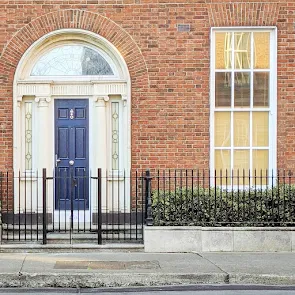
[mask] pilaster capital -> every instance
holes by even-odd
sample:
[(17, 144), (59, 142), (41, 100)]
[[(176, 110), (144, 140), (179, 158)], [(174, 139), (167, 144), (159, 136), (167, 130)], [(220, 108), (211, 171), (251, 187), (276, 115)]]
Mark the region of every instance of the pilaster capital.
[(127, 95), (126, 94), (122, 94), (121, 97), (121, 98), (123, 102), (123, 103), (124, 108), (127, 104)]
[(37, 102), (39, 107), (48, 107), (48, 106), (51, 101), (51, 97), (49, 96), (36, 96), (35, 98), (35, 102)]
[(103, 96), (95, 96), (94, 100), (95, 102), (95, 106), (98, 107), (105, 107), (105, 104), (108, 100), (109, 102), (109, 96), (105, 95), (101, 95)]
[(22, 102), (23, 96), (24, 95), (17, 95), (17, 99), (15, 100), (19, 103)]
[(16, 99), (16, 105), (19, 109), (21, 106), (21, 104), (23, 97), (22, 95), (18, 95)]

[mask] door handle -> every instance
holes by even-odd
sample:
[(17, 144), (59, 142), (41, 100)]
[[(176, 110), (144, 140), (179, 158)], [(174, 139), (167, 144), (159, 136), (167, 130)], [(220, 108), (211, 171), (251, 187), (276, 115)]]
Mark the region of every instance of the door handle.
[(61, 162), (61, 160), (57, 157), (57, 153), (55, 156), (55, 167), (57, 167), (59, 162)]
[(70, 160), (69, 163), (72, 167), (74, 165), (74, 161), (72, 160)]

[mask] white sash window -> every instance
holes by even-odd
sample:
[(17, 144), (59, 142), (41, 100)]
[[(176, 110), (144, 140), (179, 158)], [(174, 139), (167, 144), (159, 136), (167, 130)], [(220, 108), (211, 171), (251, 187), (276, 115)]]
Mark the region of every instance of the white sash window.
[(227, 184), (237, 185), (238, 183), (253, 184), (253, 179), (248, 176), (259, 176), (257, 181), (261, 184), (267, 184), (267, 176), (272, 174), (272, 171), (276, 169), (276, 33), (275, 29), (261, 28), (250, 29), (212, 29), (212, 45), (211, 50), (212, 56), (211, 73), (211, 170), (218, 176), (228, 176)]

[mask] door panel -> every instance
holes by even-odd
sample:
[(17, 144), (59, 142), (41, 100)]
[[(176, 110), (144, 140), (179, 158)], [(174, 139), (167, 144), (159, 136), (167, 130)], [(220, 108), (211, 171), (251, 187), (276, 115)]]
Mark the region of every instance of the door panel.
[(86, 136), (86, 128), (77, 127), (79, 128), (75, 128), (75, 158), (78, 159), (85, 159), (86, 157), (86, 144), (85, 140)]
[(57, 160), (56, 165), (55, 201), (55, 209), (60, 210), (84, 210), (89, 208), (89, 134), (89, 117), (88, 100), (84, 99), (57, 99), (55, 102), (55, 152)]
[(59, 158), (68, 159), (69, 157), (69, 129), (67, 128), (61, 127), (59, 128), (58, 129), (58, 154), (57, 152)]

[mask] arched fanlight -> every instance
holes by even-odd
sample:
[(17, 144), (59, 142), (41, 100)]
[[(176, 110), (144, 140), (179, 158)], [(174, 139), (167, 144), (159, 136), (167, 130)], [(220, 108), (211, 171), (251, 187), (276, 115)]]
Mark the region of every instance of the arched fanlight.
[(65, 46), (55, 48), (48, 52), (39, 59), (33, 68), (30, 76), (72, 76), (107, 75), (115, 75), (110, 65), (100, 53), (88, 47), (81, 45), (67, 45)]

